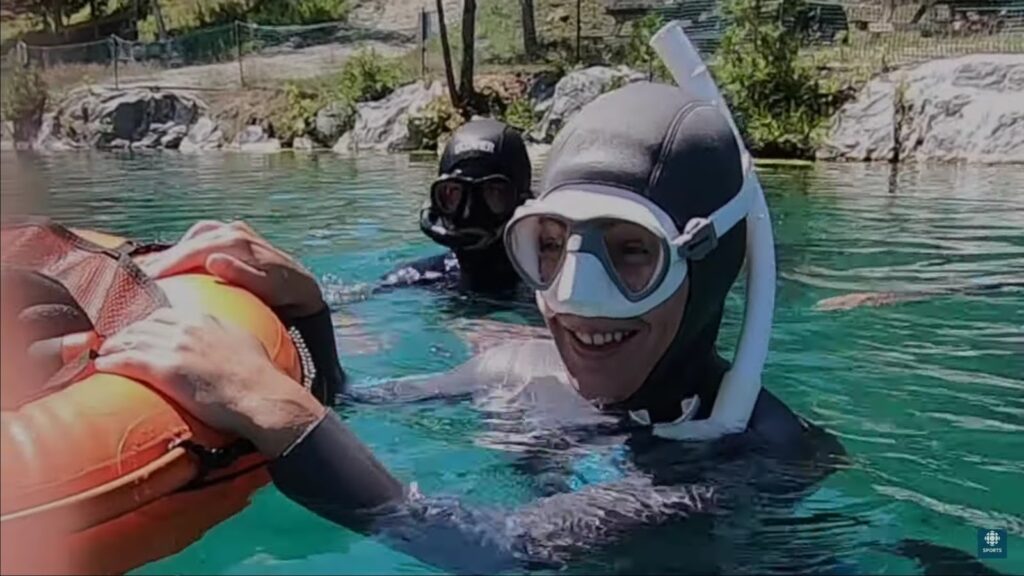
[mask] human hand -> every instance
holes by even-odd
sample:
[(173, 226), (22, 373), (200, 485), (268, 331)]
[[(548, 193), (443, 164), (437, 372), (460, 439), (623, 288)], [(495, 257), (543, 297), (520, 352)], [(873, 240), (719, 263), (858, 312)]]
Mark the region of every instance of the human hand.
[(278, 456), (324, 413), (325, 409), (304, 389), (276, 368), (256, 338), (240, 329), (223, 324), (211, 316), (163, 308), (106, 340), (99, 348), (95, 366), (98, 371), (118, 374), (149, 383), (194, 416), (211, 427), (247, 438), (266, 456), (273, 458)]
[(197, 268), (204, 268), (212, 275), (250, 291), (282, 316), (292, 319), (311, 315), (323, 309), (326, 305), (317, 282), (309, 271), (284, 252), (274, 247), (247, 224), (240, 221), (229, 223), (214, 221), (200, 221), (191, 227), (174, 246), (164, 251), (138, 258), (138, 263), (147, 274), (155, 278), (165, 277)]
[(64, 286), (55, 280), (28, 269), (5, 265), (0, 268), (0, 331), (2, 335), (2, 367), (5, 401), (0, 401), (6, 409), (9, 400), (21, 397), (21, 393), (13, 389), (36, 390), (68, 362), (95, 345), (97, 337), (88, 317)]

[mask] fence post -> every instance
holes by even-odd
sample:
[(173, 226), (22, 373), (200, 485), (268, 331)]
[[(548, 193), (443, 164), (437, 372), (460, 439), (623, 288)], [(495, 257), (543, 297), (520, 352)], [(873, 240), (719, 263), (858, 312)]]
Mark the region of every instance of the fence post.
[(239, 72), (239, 76), (240, 86), (244, 88), (245, 87), (243, 63), (242, 60), (242, 50), (241, 29), (242, 23), (239, 21), (235, 21), (235, 26), (234, 33), (235, 31), (236, 50)]
[(29, 62), (27, 44), (23, 41), (19, 40), (16, 45), (17, 63), (24, 67), (28, 66)]
[(419, 22), (420, 64), (420, 72), (421, 80), (425, 79), (426, 75), (426, 47), (428, 27), (426, 8), (422, 6), (419, 15)]
[(581, 61), (581, 0), (576, 0), (576, 38), (575, 36), (576, 44), (576, 53), (575, 55), (577, 64)]
[(115, 89), (119, 89), (119, 72), (118, 68), (119, 64), (119, 57), (118, 53), (117, 40), (115, 36), (111, 35), (108, 41), (110, 48), (113, 62)]

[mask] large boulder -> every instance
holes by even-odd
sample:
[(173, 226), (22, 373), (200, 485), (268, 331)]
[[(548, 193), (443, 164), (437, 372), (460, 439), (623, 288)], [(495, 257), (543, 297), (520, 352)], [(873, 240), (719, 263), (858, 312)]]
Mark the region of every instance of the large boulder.
[(314, 120), (314, 130), (313, 135), (318, 142), (329, 145), (334, 142), (351, 127), (355, 111), (354, 107), (346, 102), (336, 102), (328, 105), (318, 111)]
[(984, 54), (937, 60), (882, 75), (869, 82), (856, 99), (843, 107), (834, 120), (826, 143), (818, 152), (818, 158), (866, 161), (879, 160), (908, 160), (962, 161), (987, 163), (1024, 162), (1024, 58), (1018, 55)]
[(275, 138), (271, 138), (260, 125), (249, 125), (239, 132), (232, 143), (231, 149), (244, 152), (263, 153), (277, 152), (281, 150), (281, 144), (279, 140)]
[(41, 128), (37, 141), (64, 140), (66, 145), (102, 148), (176, 148), (188, 132), (188, 127), (206, 111), (206, 104), (189, 92), (161, 89), (137, 88), (116, 89), (105, 87), (91, 86), (71, 91), (54, 112), (52, 127), (49, 131)]
[(202, 116), (192, 125), (178, 147), (179, 151), (186, 153), (192, 153), (220, 148), (223, 144), (224, 136), (222, 131), (217, 123), (208, 116)]
[[(616, 68), (595, 66), (570, 73), (559, 80), (549, 101), (543, 100), (536, 104), (545, 114), (530, 135), (537, 141), (551, 143), (559, 130), (567, 122), (584, 106), (602, 94), (625, 84), (646, 79), (645, 75), (623, 66)], [(543, 96), (543, 91), (538, 89), (539, 96)]]
[(87, 144), (79, 143), (71, 139), (62, 136), (62, 130), (60, 118), (56, 113), (45, 113), (42, 118), (41, 124), (31, 145), (32, 149), (44, 152), (54, 152), (71, 150), (88, 146)]
[(356, 120), (353, 128), (342, 137), (334, 147), (334, 151), (340, 153), (371, 150), (392, 152), (409, 150), (415, 147), (415, 143), (411, 141), (408, 126), (408, 119), (418, 113), (430, 102), (444, 93), (442, 84), (435, 81), (428, 86), (418, 82), (400, 88), (382, 100), (358, 104)]
[(294, 138), (292, 145), (292, 149), (296, 151), (313, 151), (316, 147), (314, 143), (310, 138), (301, 136)]

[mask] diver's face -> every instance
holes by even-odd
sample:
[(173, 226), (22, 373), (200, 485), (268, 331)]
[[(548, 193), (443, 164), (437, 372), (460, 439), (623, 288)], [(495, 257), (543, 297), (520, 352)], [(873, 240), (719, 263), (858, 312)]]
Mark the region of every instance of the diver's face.
[(686, 280), (672, 297), (642, 316), (626, 319), (592, 318), (566, 314), (547, 315), (545, 319), (564, 363), (576, 388), (584, 398), (603, 404), (625, 401), (638, 390), (667, 350), (678, 331), (688, 297), (689, 284)]

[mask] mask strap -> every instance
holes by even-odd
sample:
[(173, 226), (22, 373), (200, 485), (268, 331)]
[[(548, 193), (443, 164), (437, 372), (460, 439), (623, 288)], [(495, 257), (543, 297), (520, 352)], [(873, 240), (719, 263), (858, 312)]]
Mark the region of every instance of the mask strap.
[(745, 173), (744, 181), (736, 195), (707, 218), (693, 218), (688, 221), (682, 235), (671, 243), (677, 247), (677, 251), (680, 257), (687, 260), (700, 260), (717, 247), (719, 238), (729, 231), (749, 213), (751, 198), (751, 178)]

